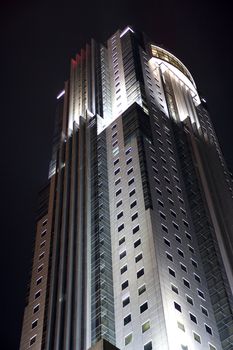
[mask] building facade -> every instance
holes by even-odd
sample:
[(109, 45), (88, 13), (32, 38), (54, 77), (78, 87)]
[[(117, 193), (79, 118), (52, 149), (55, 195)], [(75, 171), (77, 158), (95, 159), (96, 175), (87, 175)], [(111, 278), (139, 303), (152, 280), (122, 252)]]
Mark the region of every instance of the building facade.
[(123, 349), (136, 350), (233, 350), (233, 207), (232, 178), (225, 162), (209, 116), (205, 100), (199, 96), (197, 88), (190, 73), (180, 60), (164, 49), (153, 44), (144, 34), (138, 33), (128, 27), (123, 30), (119, 30), (103, 45), (92, 40), (71, 62), (70, 78), (57, 98), (57, 108), (52, 157), (50, 165), (48, 185), (40, 192), (31, 278), (25, 310), (20, 349), (53, 350)]

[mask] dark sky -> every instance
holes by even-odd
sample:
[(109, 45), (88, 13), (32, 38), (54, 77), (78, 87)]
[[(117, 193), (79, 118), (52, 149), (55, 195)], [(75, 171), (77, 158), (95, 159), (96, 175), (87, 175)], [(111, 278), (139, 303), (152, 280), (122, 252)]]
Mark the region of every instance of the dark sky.
[(0, 39), (1, 119), (1, 215), (1, 272), (1, 327), (0, 348), (6, 350), (15, 350), (19, 348), (19, 343), (27, 280), (30, 266), (34, 228), (35, 209), (38, 190), (46, 181), (51, 150), (52, 133), (56, 96), (63, 87), (63, 83), (68, 77), (70, 59), (92, 37), (99, 41), (104, 41), (119, 28), (123, 28), (128, 24), (144, 31), (157, 43), (172, 51), (190, 70), (202, 95), (206, 98), (215, 128), (225, 156), (229, 165), (233, 166), (232, 140), (233, 122), (232, 108), (233, 94), (232, 88), (233, 68), (232, 12), (230, 8), (230, 1), (190, 1), (168, 0), (140, 1), (96, 1), (78, 0), (74, 1), (14, 0), (4, 0), (0, 8)]

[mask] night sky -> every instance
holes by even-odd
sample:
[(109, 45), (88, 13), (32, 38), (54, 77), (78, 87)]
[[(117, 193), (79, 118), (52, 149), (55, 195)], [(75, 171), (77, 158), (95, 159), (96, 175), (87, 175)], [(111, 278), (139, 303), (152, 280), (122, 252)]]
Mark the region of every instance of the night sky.
[(63, 83), (68, 77), (70, 59), (93, 37), (98, 41), (103, 42), (119, 28), (123, 29), (128, 24), (146, 32), (158, 45), (162, 45), (176, 55), (187, 67), (191, 72), (202, 96), (206, 98), (214, 125), (227, 162), (233, 168), (232, 138), (233, 126), (232, 104), (233, 98), (232, 80), (233, 64), (232, 14), (228, 1), (209, 2), (204, 0), (190, 1), (169, 0), (140, 1), (108, 1), (91, 1), (81, 0), (60, 2), (51, 0), (26, 1), (4, 0), (0, 8), (0, 42), (1, 48), (0, 61), (1, 97), (0, 101), (1, 121), (1, 201), (1, 251), (0, 256), (1, 270), (0, 307), (1, 327), (0, 348), (4, 350), (15, 350), (19, 348), (19, 342), (27, 281), (31, 262), (37, 193), (46, 181), (50, 156), (56, 97), (63, 87)]

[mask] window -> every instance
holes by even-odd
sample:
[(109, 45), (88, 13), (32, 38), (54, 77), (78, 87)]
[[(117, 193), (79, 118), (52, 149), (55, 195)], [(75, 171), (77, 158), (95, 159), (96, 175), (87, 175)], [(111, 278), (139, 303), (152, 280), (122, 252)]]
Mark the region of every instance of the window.
[(160, 200), (157, 200), (159, 205), (163, 207), (164, 207), (163, 201), (162, 203)]
[(125, 237), (122, 237), (119, 241), (119, 245), (123, 244), (125, 241)]
[(42, 224), (42, 226), (45, 226), (47, 223), (48, 219), (45, 219)]
[(171, 215), (174, 217), (176, 217), (176, 213), (172, 210), (170, 210)]
[(119, 158), (118, 158), (114, 161), (113, 165), (114, 163), (114, 166), (119, 163)]
[(189, 225), (187, 221), (183, 220), (183, 224), (187, 227), (189, 227)]
[(177, 287), (172, 284), (171, 283), (171, 288), (174, 293), (179, 294), (178, 289)]
[(126, 250), (122, 252), (121, 252), (119, 256), (120, 258), (121, 259), (125, 257), (126, 255)]
[(125, 155), (128, 155), (131, 151), (132, 150), (131, 147), (129, 148), (125, 151)]
[(183, 282), (186, 287), (189, 288), (190, 288), (190, 284), (188, 280), (187, 282), (187, 280), (183, 278)]
[(41, 292), (41, 290), (39, 290), (39, 291), (35, 293), (35, 299), (36, 299), (40, 296)]
[(201, 310), (204, 315), (208, 317), (208, 310), (204, 307), (201, 305), (200, 308), (201, 306)]
[(161, 218), (165, 220), (166, 220), (166, 217), (164, 213), (160, 212), (159, 213)]
[(42, 277), (41, 277), (37, 279), (36, 284), (37, 285), (39, 285), (42, 281)]
[(173, 277), (177, 276), (175, 274), (175, 271), (170, 268), (168, 268), (169, 274), (173, 276)]
[(172, 190), (168, 187), (166, 187), (167, 192), (170, 194), (172, 194)]
[(117, 132), (115, 132), (112, 136), (112, 138), (116, 137), (117, 136)]
[(176, 241), (180, 243), (181, 245), (181, 241), (182, 242), (180, 237), (176, 235), (175, 236)]
[(123, 307), (124, 307), (130, 303), (130, 297), (129, 296), (127, 297), (124, 299), (123, 299), (122, 303)]
[(130, 197), (134, 195), (136, 191), (135, 190), (134, 188), (131, 192), (130, 190), (129, 197)]
[(143, 268), (138, 271), (137, 272), (137, 277), (138, 279), (142, 276), (144, 275), (144, 268)]
[(131, 314), (127, 315), (124, 319), (124, 326), (131, 322)]
[(132, 233), (133, 231), (133, 235), (134, 234), (139, 231), (139, 225), (135, 226), (137, 227), (134, 227)]
[(195, 280), (199, 282), (200, 284), (201, 282), (201, 280), (199, 276), (194, 273), (194, 276)]
[(161, 224), (162, 230), (166, 232), (167, 233), (168, 233), (168, 229), (165, 225)]
[(122, 206), (122, 200), (121, 200), (117, 202), (116, 205), (117, 209), (121, 204)]
[(121, 181), (121, 179), (119, 177), (115, 182), (115, 186), (117, 186)]
[(191, 321), (197, 324), (197, 320), (196, 316), (195, 316), (191, 313), (189, 313), (189, 314)]
[(141, 260), (143, 256), (141, 252), (140, 254), (139, 254), (135, 257), (135, 261), (136, 263), (140, 261)]
[(142, 327), (142, 333), (144, 333), (148, 330), (150, 329), (150, 321), (149, 320), (143, 324)]
[(194, 340), (200, 343), (201, 343), (201, 339), (199, 335), (197, 333), (193, 332)]
[(123, 215), (123, 211), (121, 211), (117, 216), (117, 220), (121, 218)]
[(132, 336), (133, 338), (132, 333), (131, 333), (125, 337), (125, 346), (131, 343), (132, 341)]
[(33, 314), (34, 314), (38, 312), (40, 307), (40, 304), (37, 304), (33, 309)]
[(41, 234), (41, 237), (44, 237), (46, 235), (47, 231), (48, 230), (44, 230)]
[(193, 305), (193, 300), (190, 296), (186, 295), (186, 300), (189, 304)]
[(145, 292), (146, 290), (146, 286), (144, 283), (142, 286), (138, 288), (138, 294), (139, 296)]
[(116, 191), (115, 196), (117, 196), (123, 191), (120, 189)]
[(175, 223), (175, 222), (171, 222), (173, 223), (173, 227), (177, 230), (179, 230), (179, 228), (178, 224)]
[(38, 319), (34, 321), (33, 320), (31, 328), (33, 329), (37, 326), (38, 322)]
[(116, 175), (120, 172), (120, 168), (119, 168), (115, 170), (114, 174)]
[(127, 271), (127, 265), (124, 265), (120, 270), (121, 274), (122, 274)]
[(162, 193), (156, 186), (156, 192), (160, 195), (162, 195)]
[(131, 218), (132, 222), (133, 221), (138, 217), (138, 213), (135, 213)]
[(187, 270), (186, 266), (181, 263), (180, 262), (180, 266), (183, 271), (187, 272)]
[(138, 247), (141, 243), (141, 239), (140, 238), (134, 242), (134, 248)]
[(134, 183), (134, 178), (133, 178), (129, 180), (128, 184), (129, 186)]
[(211, 327), (206, 324), (205, 325), (206, 332), (210, 334), (211, 335), (212, 335), (212, 331)]
[(148, 303), (147, 302), (143, 303), (140, 307), (140, 313), (142, 313), (148, 309)]
[(182, 322), (177, 321), (177, 324), (178, 328), (184, 332), (185, 332), (185, 329), (184, 324), (180, 323)]
[(186, 237), (190, 240), (192, 240), (192, 238), (190, 234), (186, 232)]
[(132, 158), (129, 158), (126, 162), (127, 165), (131, 163), (132, 162)]
[(181, 344), (181, 350), (188, 350), (188, 346)]
[(165, 238), (164, 239), (164, 243), (170, 247), (170, 241)]
[(188, 244), (188, 248), (190, 251), (191, 252), (194, 254), (194, 248), (189, 245)]
[(150, 342), (144, 345), (144, 350), (152, 350), (152, 341), (150, 341)]
[(178, 248), (177, 251), (180, 256), (184, 258), (184, 254), (183, 251)]
[(40, 272), (42, 271), (44, 264), (42, 264), (38, 267), (37, 271)]
[(130, 168), (127, 172), (128, 176), (129, 175), (133, 172), (133, 168), (134, 167)]
[(118, 228), (118, 232), (119, 232), (124, 229), (124, 224), (121, 224)]
[(130, 204), (130, 207), (131, 209), (137, 205), (137, 201), (136, 200)]
[(216, 347), (209, 343), (209, 350), (216, 350)]
[(168, 196), (168, 200), (170, 204), (174, 205), (174, 201), (170, 198)]
[(173, 261), (173, 259), (172, 255), (170, 255), (167, 251), (166, 254), (167, 259), (170, 259), (168, 260)]
[(116, 141), (112, 143), (112, 147), (115, 147), (117, 145), (118, 141), (116, 139)]
[(41, 241), (40, 248), (43, 248), (45, 245), (46, 241), (44, 240), (42, 243)]
[(36, 341), (36, 335), (34, 336), (30, 339), (29, 346), (33, 345)]
[(197, 268), (198, 266), (197, 262), (195, 260), (191, 259), (191, 262), (193, 266)]
[(127, 279), (126, 281), (122, 283), (121, 288), (123, 290), (127, 288), (129, 284)]
[(198, 296), (205, 300), (204, 293), (198, 289), (197, 290)]
[(180, 312), (182, 312), (181, 307), (178, 303), (174, 302), (174, 305), (175, 309), (179, 311)]
[(113, 131), (116, 127), (116, 124), (114, 124), (111, 128)]

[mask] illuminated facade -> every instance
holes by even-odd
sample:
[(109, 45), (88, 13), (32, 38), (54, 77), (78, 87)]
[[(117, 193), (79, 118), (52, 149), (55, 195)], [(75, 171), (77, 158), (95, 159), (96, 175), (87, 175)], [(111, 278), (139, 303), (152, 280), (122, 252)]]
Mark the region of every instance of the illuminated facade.
[(31, 282), (24, 318), (20, 349), (93, 350), (105, 349), (154, 350), (229, 350), (233, 348), (233, 280), (232, 276), (233, 254), (233, 221), (232, 180), (224, 160), (208, 114), (205, 101), (200, 97), (193, 79), (186, 67), (171, 53), (151, 43), (149, 39), (127, 27), (124, 31), (119, 30), (109, 39), (106, 46), (96, 43), (93, 39), (71, 62), (70, 78), (57, 98), (58, 104), (52, 158), (50, 165), (48, 185), (41, 191), (38, 214)]

